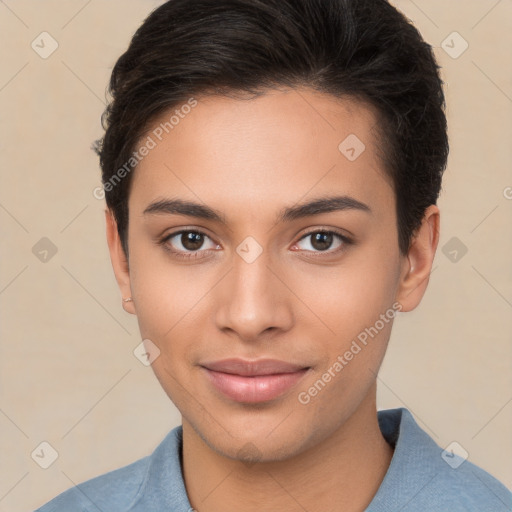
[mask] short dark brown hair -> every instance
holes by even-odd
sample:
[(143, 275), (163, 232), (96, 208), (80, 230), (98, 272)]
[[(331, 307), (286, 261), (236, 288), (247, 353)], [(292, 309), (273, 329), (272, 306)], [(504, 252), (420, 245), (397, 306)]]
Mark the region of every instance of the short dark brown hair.
[(101, 119), (105, 135), (92, 145), (99, 156), (107, 206), (113, 212), (124, 249), (127, 256), (128, 199), (132, 172), (123, 172), (123, 179), (112, 182), (119, 169), (128, 162), (140, 139), (154, 120), (165, 112), (202, 94), (229, 95), (236, 92), (258, 95), (271, 88), (305, 86), (338, 97), (349, 97), (363, 101), (375, 107), (379, 115), (378, 131), (383, 152), (384, 167), (394, 186), (399, 247), (402, 254), (407, 254), (415, 230), (420, 226), (426, 207), (437, 202), (448, 155), (448, 142), (443, 85), (432, 49), (406, 17), (384, 0), (169, 0), (150, 13), (135, 33), (126, 51), (115, 63), (109, 85), (111, 99)]

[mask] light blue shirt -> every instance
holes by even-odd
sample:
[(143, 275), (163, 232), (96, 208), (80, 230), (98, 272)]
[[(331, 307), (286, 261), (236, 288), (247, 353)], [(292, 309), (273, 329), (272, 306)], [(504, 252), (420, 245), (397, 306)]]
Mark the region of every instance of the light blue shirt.
[[(512, 493), (496, 479), (480, 468), (454, 454), (452, 450), (444, 451), (417, 424), (408, 410), (403, 408), (378, 412), (379, 424), (384, 437), (395, 449), (388, 471), (366, 512), (436, 512), (512, 512)], [(193, 510), (189, 502), (181, 470), (180, 456), (182, 448), (182, 425), (171, 430), (152, 454), (126, 466), (96, 477), (67, 490), (40, 508), (36, 512), (188, 512)]]

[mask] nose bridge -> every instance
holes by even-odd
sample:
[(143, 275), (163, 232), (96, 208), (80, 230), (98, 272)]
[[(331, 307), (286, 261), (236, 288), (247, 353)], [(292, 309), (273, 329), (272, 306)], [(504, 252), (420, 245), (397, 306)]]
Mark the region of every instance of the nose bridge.
[(232, 269), (223, 281), (221, 297), (217, 303), (216, 318), (218, 329), (230, 329), (237, 332), (239, 336), (245, 339), (254, 339), (261, 333), (270, 328), (288, 329), (292, 318), (289, 302), (286, 297), (285, 287), (275, 275), (269, 253), (260, 246), (255, 244), (253, 240), (246, 240), (239, 245), (237, 252), (233, 257)]

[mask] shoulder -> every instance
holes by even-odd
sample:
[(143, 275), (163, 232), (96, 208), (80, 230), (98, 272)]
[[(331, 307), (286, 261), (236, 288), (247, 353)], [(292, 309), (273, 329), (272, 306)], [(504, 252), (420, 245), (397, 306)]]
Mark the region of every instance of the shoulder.
[(407, 409), (403, 408), (379, 412), (379, 423), (384, 436), (395, 448), (394, 454), (386, 475), (374, 499), (367, 510), (373, 512), (395, 509), (405, 512), (412, 511), (424, 511), (479, 512), (483, 510), (510, 512), (512, 508), (512, 493), (499, 481), (483, 469), (470, 462), (466, 457), (458, 455), (458, 451), (462, 452), (463, 448), (454, 443), (444, 448), (440, 447), (416, 422), (411, 414)]
[(68, 489), (34, 512), (69, 512), (73, 511), (90, 512), (101, 510), (107, 510), (111, 512), (121, 512), (128, 508), (137, 495), (147, 473), (150, 457), (147, 456), (128, 465), (93, 478)]
[(35, 511), (36, 512), (97, 512), (101, 510), (112, 512), (126, 512), (139, 502), (144, 495), (151, 499), (155, 499), (155, 493), (160, 492), (161, 484), (155, 479), (160, 475), (166, 474), (168, 486), (178, 485), (173, 481), (180, 477), (179, 462), (179, 448), (181, 440), (181, 425), (171, 430), (151, 454), (127, 465), (83, 482), (68, 489)]
[[(451, 505), (451, 510), (472, 511), (479, 512), (483, 510), (508, 512), (512, 511), (512, 493), (498, 480), (483, 469), (468, 461), (447, 452), (452, 460), (456, 458), (461, 462), (460, 467), (446, 467), (436, 475), (436, 485), (440, 488), (437, 494), (440, 505), (443, 501)], [(454, 508), (455, 504), (459, 508)], [(445, 495), (447, 499), (443, 500)]]

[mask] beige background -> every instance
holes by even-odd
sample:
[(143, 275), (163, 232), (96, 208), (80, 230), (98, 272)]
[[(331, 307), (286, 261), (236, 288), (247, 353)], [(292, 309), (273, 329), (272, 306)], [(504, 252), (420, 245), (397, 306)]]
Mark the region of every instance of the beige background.
[[(150, 370), (135, 358), (132, 351), (140, 342), (136, 319), (123, 311), (111, 268), (104, 236), (103, 202), (94, 198), (91, 191), (100, 184), (98, 159), (88, 147), (102, 133), (99, 120), (104, 107), (104, 93), (111, 68), (143, 19), (160, 1), (77, 1), (13, 0), (0, 3), (2, 62), (0, 71), (1, 145), (0, 221), (3, 239), (0, 247), (1, 367), (0, 423), (1, 435), (0, 512), (30, 511), (75, 484), (148, 455), (180, 418)], [(429, 288), (420, 308), (396, 320), (390, 348), (380, 374), (379, 408), (408, 407), (425, 430), (443, 447), (455, 440), (469, 452), (469, 458), (512, 488), (512, 313), (512, 199), (512, 145), (512, 2), (508, 0), (400, 0), (395, 2), (412, 20), (436, 50), (447, 84), (451, 153), (439, 204), (442, 212), (441, 239)], [(58, 459), (45, 471), (35, 463), (30, 454), (44, 440), (58, 451)], [(59, 47), (48, 59), (41, 59), (30, 44), (44, 30), (57, 39)], [(469, 43), (469, 48), (455, 60), (440, 45), (455, 30)], [(43, 236), (51, 240), (58, 252), (44, 263), (31, 250)], [(467, 253), (454, 263), (442, 251), (454, 236), (469, 249)]]

